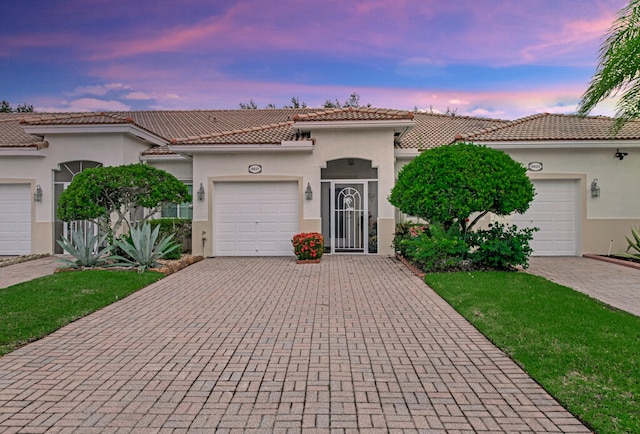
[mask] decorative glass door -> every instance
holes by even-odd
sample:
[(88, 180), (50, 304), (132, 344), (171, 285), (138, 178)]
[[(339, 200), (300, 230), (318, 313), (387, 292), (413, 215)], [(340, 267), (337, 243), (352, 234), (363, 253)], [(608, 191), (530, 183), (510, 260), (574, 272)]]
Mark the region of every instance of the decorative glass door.
[(332, 252), (338, 253), (342, 252), (363, 253), (367, 253), (368, 247), (368, 216), (367, 185), (365, 182), (351, 182), (345, 183), (333, 182), (331, 190), (331, 202), (332, 215), (331, 240)]

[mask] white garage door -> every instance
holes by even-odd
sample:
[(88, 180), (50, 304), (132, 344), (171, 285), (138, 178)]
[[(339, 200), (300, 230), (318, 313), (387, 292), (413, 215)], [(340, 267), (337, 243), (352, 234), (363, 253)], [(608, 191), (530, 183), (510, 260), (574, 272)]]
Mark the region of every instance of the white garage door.
[(31, 187), (27, 184), (5, 184), (0, 186), (0, 255), (19, 255), (31, 253)]
[(215, 188), (214, 213), (215, 223), (215, 256), (293, 256), (291, 240), (298, 231), (298, 182), (234, 182), (232, 183), (216, 183)]
[(539, 231), (534, 233), (534, 238), (530, 245), (533, 249), (533, 254), (537, 256), (576, 256), (578, 252), (578, 182), (574, 180), (535, 180), (533, 183), (536, 191), (536, 195), (529, 209), (524, 215), (513, 214), (511, 222), (520, 228), (529, 227), (539, 227)]

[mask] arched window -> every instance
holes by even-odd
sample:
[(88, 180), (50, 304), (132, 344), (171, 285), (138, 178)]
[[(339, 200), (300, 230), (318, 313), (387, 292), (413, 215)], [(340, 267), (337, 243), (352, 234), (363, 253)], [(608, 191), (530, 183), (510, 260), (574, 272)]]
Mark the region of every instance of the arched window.
[(54, 208), (55, 218), (54, 231), (54, 253), (63, 253), (62, 248), (55, 241), (60, 239), (62, 235), (67, 236), (74, 227), (82, 226), (84, 232), (97, 230), (89, 222), (72, 222), (66, 223), (58, 219), (57, 214), (57, 206), (59, 198), (62, 193), (69, 185), (77, 174), (89, 168), (102, 167), (102, 163), (93, 161), (79, 160), (60, 163), (58, 169), (54, 171), (54, 195), (55, 199)]

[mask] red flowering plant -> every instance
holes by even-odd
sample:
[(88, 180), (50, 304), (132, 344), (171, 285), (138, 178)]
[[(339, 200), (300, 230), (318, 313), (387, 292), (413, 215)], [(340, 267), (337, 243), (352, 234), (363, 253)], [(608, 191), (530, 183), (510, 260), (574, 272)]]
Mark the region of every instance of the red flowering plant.
[(324, 252), (324, 239), (321, 233), (313, 232), (311, 233), (303, 233), (297, 234), (293, 237), (292, 241), (294, 252), (298, 259), (299, 260), (305, 260), (320, 259)]

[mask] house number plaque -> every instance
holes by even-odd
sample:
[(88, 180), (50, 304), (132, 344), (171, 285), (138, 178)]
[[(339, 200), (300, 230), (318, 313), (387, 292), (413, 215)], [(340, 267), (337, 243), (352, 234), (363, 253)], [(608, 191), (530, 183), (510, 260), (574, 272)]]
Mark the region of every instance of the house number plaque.
[(258, 174), (262, 172), (262, 166), (258, 164), (252, 164), (248, 166), (248, 169), (249, 173), (254, 174)]
[(535, 172), (540, 171), (543, 169), (543, 164), (540, 162), (532, 162), (528, 163), (528, 169)]

